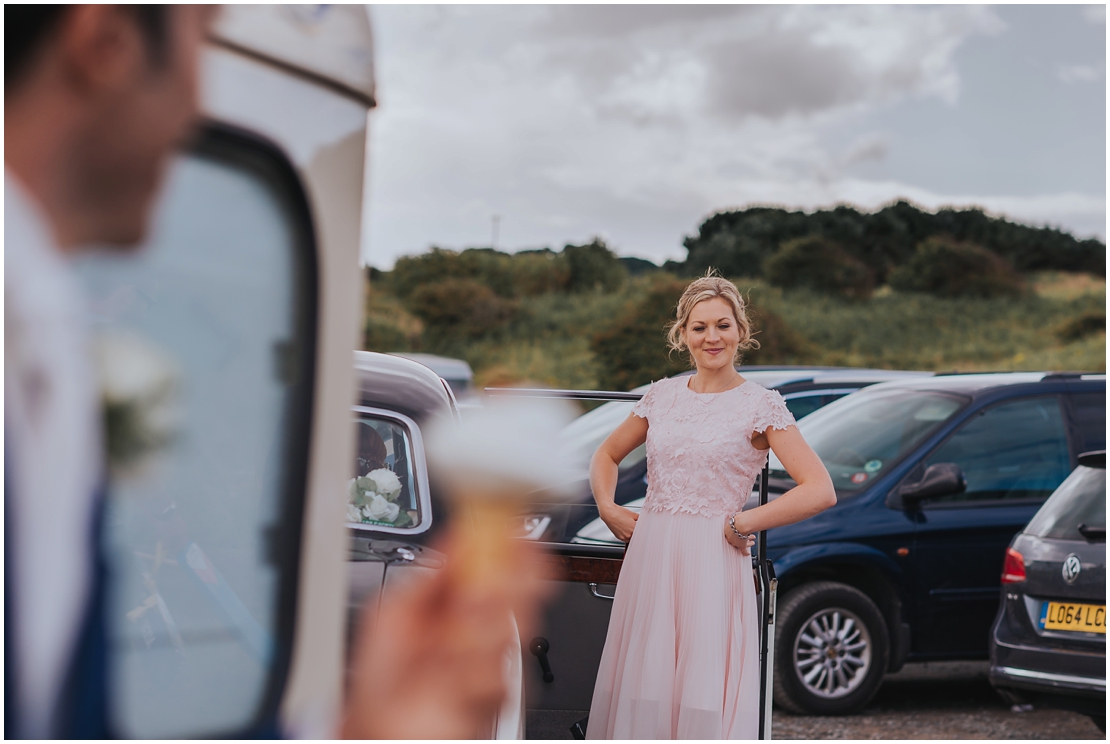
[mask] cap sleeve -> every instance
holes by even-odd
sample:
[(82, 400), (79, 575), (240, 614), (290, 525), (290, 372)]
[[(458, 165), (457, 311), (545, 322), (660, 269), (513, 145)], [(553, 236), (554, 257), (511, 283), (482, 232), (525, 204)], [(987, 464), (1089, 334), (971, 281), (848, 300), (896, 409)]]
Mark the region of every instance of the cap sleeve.
[(650, 415), (653, 403), (656, 397), (657, 383), (652, 383), (648, 390), (639, 401), (636, 402), (631, 411), (632, 414), (650, 421)]
[(787, 407), (781, 394), (774, 390), (768, 390), (760, 405), (753, 430), (758, 433), (762, 433), (768, 428), (785, 429), (796, 424), (795, 418)]

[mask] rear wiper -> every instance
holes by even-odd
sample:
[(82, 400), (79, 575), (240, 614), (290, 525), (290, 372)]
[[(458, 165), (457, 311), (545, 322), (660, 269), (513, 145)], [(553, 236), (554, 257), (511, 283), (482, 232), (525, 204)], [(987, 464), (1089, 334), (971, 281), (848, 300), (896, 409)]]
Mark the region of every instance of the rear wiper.
[(1105, 526), (1089, 526), (1084, 523), (1079, 525), (1077, 529), (1082, 536), (1087, 540), (1091, 542), (1105, 542), (1106, 536)]

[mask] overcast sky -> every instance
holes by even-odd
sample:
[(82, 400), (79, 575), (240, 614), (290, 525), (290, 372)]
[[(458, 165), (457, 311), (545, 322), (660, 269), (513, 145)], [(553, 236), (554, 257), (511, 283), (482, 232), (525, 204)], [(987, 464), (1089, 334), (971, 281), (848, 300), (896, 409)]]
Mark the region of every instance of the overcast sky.
[(490, 245), (492, 216), (500, 215), (499, 248), (509, 251), (603, 238), (620, 254), (661, 260), (686, 258), (682, 243), (711, 212), (755, 204), (811, 209), (847, 202), (871, 210), (901, 196), (926, 207), (977, 205), (1025, 223), (1057, 225), (1080, 236), (1105, 236), (1106, 133), (1105, 6), (397, 6), (373, 6), (379, 107), (371, 116), (368, 216), (363, 261), (388, 269), (398, 256), (423, 252), (433, 244), (454, 249)]

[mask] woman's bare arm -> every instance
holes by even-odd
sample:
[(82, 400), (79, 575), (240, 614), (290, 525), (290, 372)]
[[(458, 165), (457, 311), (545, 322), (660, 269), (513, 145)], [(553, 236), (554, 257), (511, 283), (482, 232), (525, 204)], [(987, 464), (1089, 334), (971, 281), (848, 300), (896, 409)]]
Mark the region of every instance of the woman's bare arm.
[[(767, 428), (764, 437), (797, 486), (765, 505), (735, 515), (736, 530), (744, 534), (753, 533), (801, 521), (815, 515), (836, 504), (836, 497), (831, 478), (821, 460), (804, 439), (795, 425), (784, 430)], [(725, 533), (730, 542), (739, 548), (739, 541), (726, 524)]]
[(646, 441), (649, 421), (631, 413), (603, 442), (593, 456), (590, 469), (590, 484), (601, 518), (619, 540), (626, 543), (630, 540), (638, 515), (631, 510), (615, 504), (615, 492), (620, 462), (631, 452)]

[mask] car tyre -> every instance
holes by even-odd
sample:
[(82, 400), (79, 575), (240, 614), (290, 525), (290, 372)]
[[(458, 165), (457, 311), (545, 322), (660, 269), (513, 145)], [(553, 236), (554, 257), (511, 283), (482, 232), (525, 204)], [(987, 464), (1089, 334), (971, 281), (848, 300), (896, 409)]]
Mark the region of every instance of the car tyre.
[(791, 591), (778, 606), (773, 694), (775, 703), (791, 712), (814, 715), (838, 715), (860, 712), (879, 689), (890, 655), (889, 631), (879, 609), (867, 595), (848, 585), (836, 582), (822, 581), (805, 584)]

